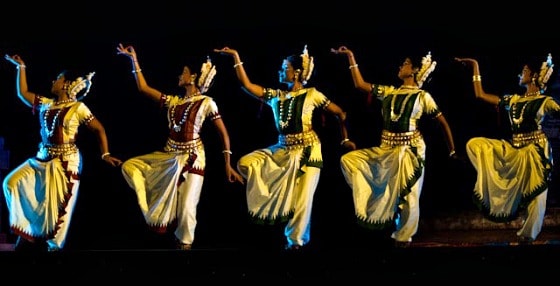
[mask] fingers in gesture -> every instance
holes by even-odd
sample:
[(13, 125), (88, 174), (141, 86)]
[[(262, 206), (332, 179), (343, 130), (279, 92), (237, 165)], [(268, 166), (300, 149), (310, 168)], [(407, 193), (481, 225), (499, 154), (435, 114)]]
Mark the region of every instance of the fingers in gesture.
[(337, 49), (331, 48), (331, 50), (330, 51), (335, 54), (349, 54), (353, 52), (350, 50), (345, 46), (341, 46)]
[(117, 54), (120, 55), (125, 55), (133, 59), (137, 58), (136, 57), (136, 53), (133, 46), (129, 45), (130, 46), (125, 46), (121, 43), (119, 43), (119, 45), (117, 47)]
[(9, 61), (15, 65), (18, 66), (24, 65), (24, 63), (20, 56), (16, 54), (17, 55), (10, 56), (6, 54), (5, 57), (5, 59)]
[(237, 51), (226, 46), (227, 47), (225, 47), (221, 49), (214, 49), (214, 53), (215, 52), (222, 54), (226, 54), (233, 55), (237, 54)]

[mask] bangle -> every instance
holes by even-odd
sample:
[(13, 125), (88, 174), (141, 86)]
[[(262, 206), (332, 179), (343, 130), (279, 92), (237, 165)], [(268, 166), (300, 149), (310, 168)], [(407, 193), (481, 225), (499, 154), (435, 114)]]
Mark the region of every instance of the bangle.
[(454, 150), (450, 151), (450, 152), (448, 156), (451, 157), (456, 154), (455, 150)]
[(132, 70), (132, 73), (137, 73), (142, 72), (142, 69), (136, 69)]
[(481, 81), (481, 75), (473, 75), (472, 80), (473, 82), (480, 81)]
[(243, 62), (242, 61), (233, 65), (233, 68), (237, 68), (239, 66), (243, 65)]
[(19, 70), (21, 67), (21, 69), (25, 69), (26, 67), (26, 65), (24, 64), (19, 64), (19, 66), (18, 64), (16, 68)]
[(222, 153), (225, 154), (226, 153), (232, 155), (232, 151), (225, 149), (227, 150), (223, 150)]
[(349, 69), (357, 68), (358, 66), (358, 64), (353, 64), (355, 65), (351, 65), (350, 64)]
[(107, 153), (104, 153), (101, 155), (101, 159), (104, 160), (105, 158), (106, 157), (110, 155), (110, 153), (109, 152), (105, 152)]
[(347, 142), (351, 140), (348, 138), (346, 138), (344, 139), (340, 142), (341, 147), (342, 146)]

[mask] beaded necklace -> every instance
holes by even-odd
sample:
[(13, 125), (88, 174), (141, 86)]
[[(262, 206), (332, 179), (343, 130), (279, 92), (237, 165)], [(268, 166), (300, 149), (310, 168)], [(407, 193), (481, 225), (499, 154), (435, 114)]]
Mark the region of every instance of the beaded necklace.
[(58, 109), (57, 108), (57, 112), (54, 116), (49, 128), (48, 122), (47, 122), (51, 109), (49, 109), (45, 110), (43, 117), (43, 124), (45, 127), (47, 134), (48, 137), (52, 137), (54, 133), (60, 113), (62, 112), (62, 108)]
[[(294, 108), (294, 99), (295, 95), (293, 96), (289, 93), (295, 93), (303, 88), (299, 87), (291, 91), (289, 91), (283, 99), (278, 100), (278, 113), (280, 127), (283, 129), (286, 129), (290, 123), (290, 119), (292, 119), (292, 112)], [(290, 102), (288, 105), (288, 111), (285, 117), (284, 114), (284, 102), (286, 101), (289, 100)], [(283, 120), (284, 116), (287, 120)]]
[[(512, 111), (510, 115), (511, 117), (512, 122), (518, 126), (523, 122), (525, 108), (529, 105), (530, 100), (521, 102), (518, 101), (512, 105)], [(527, 93), (519, 97), (522, 98), (536, 96), (540, 95), (540, 94), (539, 90), (535, 92)], [(518, 114), (518, 110), (517, 106), (522, 104), (521, 110)], [(516, 119), (516, 115), (518, 115), (517, 117)]]
[[(174, 127), (172, 127), (175, 132), (180, 132), (184, 123), (187, 121), (188, 115), (190, 110), (194, 104), (194, 101), (189, 101), (188, 105), (185, 109), (182, 116), (180, 121), (178, 122), (175, 121), (175, 113), (176, 107), (179, 105), (173, 105), (170, 110), (170, 114), (169, 119), (173, 126)], [(189, 99), (197, 95), (200, 95), (200, 93), (196, 93), (192, 95), (187, 97), (187, 99)]]
[(536, 91), (534, 92), (530, 92), (520, 96), (522, 98), (534, 96), (536, 96), (540, 95), (540, 91)]
[[(410, 98), (412, 94), (413, 93), (408, 93), (405, 97), (401, 105), (400, 109), (399, 114), (395, 114), (394, 111), (396, 102), (397, 94), (398, 93), (394, 93), (391, 102), (391, 111), (390, 115), (391, 121), (395, 122), (399, 120), (403, 113), (407, 103)], [(398, 91), (402, 89), (408, 89), (415, 90), (419, 88), (417, 86), (403, 85), (396, 90)]]
[(59, 105), (67, 103), (74, 102), (77, 100), (73, 98), (69, 98), (69, 99), (58, 101), (55, 102), (54, 105)]
[[(512, 111), (510, 115), (513, 123), (517, 125), (518, 127), (523, 121), (524, 113), (525, 109), (528, 105), (529, 101), (525, 101), (523, 102), (517, 102), (512, 105)], [(518, 112), (517, 106), (520, 105), (522, 105), (521, 110), (518, 114)], [(518, 115), (517, 117), (516, 119), (516, 115)]]
[[(295, 101), (293, 96), (291, 94), (287, 94), (284, 100), (279, 100), (279, 124), (282, 129), (283, 129), (287, 128), (292, 117), (293, 110), (293, 106)], [(288, 113), (284, 116), (285, 112), (284, 107), (284, 103), (285, 101), (289, 101), (287, 112)], [(301, 89), (300, 87), (299, 89), (292, 91), (295, 92)], [(285, 120), (282, 119), (285, 118)]]

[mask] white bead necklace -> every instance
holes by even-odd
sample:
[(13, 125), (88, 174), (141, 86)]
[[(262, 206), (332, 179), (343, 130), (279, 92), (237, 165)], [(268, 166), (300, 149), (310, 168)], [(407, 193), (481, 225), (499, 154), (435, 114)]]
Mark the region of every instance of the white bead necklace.
[(170, 120), (173, 126), (174, 127), (172, 127), (175, 132), (180, 132), (184, 123), (185, 123), (188, 117), (189, 112), (191, 108), (194, 104), (194, 102), (189, 102), (187, 107), (185, 109), (182, 116), (180, 121), (178, 122), (175, 121), (175, 112), (177, 105), (173, 105), (171, 108), (170, 113)]
[[(287, 128), (292, 117), (292, 113), (294, 101), (295, 101), (293, 97), (291, 95), (287, 95), (285, 99), (283, 100), (279, 100), (279, 123), (281, 128), (283, 129)], [(286, 120), (283, 120), (284, 114), (284, 102), (286, 101), (290, 101), (288, 107), (287, 115), (285, 116)]]
[(390, 115), (391, 121), (395, 122), (399, 120), (403, 113), (406, 107), (406, 105), (408, 101), (412, 94), (407, 94), (401, 104), (401, 108), (400, 109), (399, 114), (395, 114), (394, 112), (396, 101), (397, 95), (399, 94), (394, 94), (392, 99), (391, 102), (391, 113)]
[[(398, 93), (394, 93), (391, 102), (391, 111), (390, 115), (391, 121), (395, 122), (399, 120), (403, 113), (407, 103), (412, 93), (408, 93), (404, 99), (401, 106), (399, 114), (395, 114), (394, 112), (396, 101), (396, 100)], [(398, 88), (398, 90), (405, 89), (414, 90), (418, 90), (419, 88), (420, 87), (409, 85), (402, 85), (402, 86)]]
[(49, 128), (48, 122), (47, 122), (50, 112), (51, 109), (49, 109), (45, 110), (43, 117), (43, 124), (45, 127), (47, 134), (48, 137), (52, 137), (54, 133), (60, 113), (62, 112), (62, 108), (60, 108), (54, 116)]

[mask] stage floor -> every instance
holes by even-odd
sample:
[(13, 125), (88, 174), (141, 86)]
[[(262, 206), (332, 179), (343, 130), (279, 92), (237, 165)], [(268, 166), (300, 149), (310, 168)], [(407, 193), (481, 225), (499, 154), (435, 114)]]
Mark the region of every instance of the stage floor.
[(68, 250), (51, 253), (0, 251), (0, 266), (3, 273), (18, 273), (20, 282), (58, 280), (68, 275), (83, 282), (170, 282), (180, 280), (194, 284), (218, 282), (230, 284), (234, 282), (276, 283), (323, 282), (347, 283), (351, 281), (387, 281), (392, 278), (396, 282), (444, 282), (455, 283), (492, 281), (501, 282), (544, 282), (550, 280), (549, 270), (558, 271), (560, 252), (560, 228), (546, 228), (533, 244), (526, 245), (515, 242), (515, 232), (511, 230), (459, 231), (442, 231), (431, 233), (429, 237), (418, 236), (409, 248), (396, 248), (387, 241), (374, 241), (369, 245), (365, 244), (319, 245), (295, 252), (272, 247), (208, 248), (201, 247), (188, 251), (168, 249), (102, 249)]
[(186, 283), (193, 282), (198, 285), (202, 282), (208, 283), (217, 282), (230, 284), (236, 282), (272, 283), (295, 282), (329, 282), (342, 283), (393, 279), (400, 284), (406, 282), (446, 282), (458, 283), (483, 281), (520, 282), (525, 280), (533, 282), (548, 282), (557, 270), (560, 245), (532, 245), (526, 246), (436, 247), (425, 248), (415, 247), (403, 249), (330, 249), (319, 252), (311, 250), (296, 253), (279, 251), (228, 249), (200, 249), (184, 252), (173, 250), (91, 250), (38, 254), (7, 252), (0, 253), (2, 274), (18, 274), (16, 280), (23, 282), (51, 282), (69, 279), (77, 283), (168, 282), (182, 280)]

